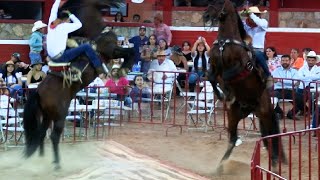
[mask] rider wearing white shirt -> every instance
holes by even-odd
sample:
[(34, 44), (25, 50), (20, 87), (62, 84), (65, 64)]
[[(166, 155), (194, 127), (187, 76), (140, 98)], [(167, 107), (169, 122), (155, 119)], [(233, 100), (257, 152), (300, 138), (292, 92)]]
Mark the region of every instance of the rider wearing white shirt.
[(258, 7), (254, 6), (252, 7), (251, 7), (247, 10), (243, 11), (241, 14), (247, 17), (245, 21), (243, 21), (244, 28), (249, 36), (252, 38), (252, 45), (255, 51), (256, 59), (258, 64), (260, 65), (264, 72), (267, 78), (266, 85), (267, 89), (268, 88), (272, 87), (273, 83), (273, 80), (267, 64), (267, 60), (264, 56), (263, 51), (264, 53), (265, 36), (267, 31), (268, 25), (268, 21), (265, 19), (261, 18), (261, 14), (267, 12), (265, 11), (261, 12)]
[(77, 30), (81, 28), (82, 24), (77, 17), (66, 10), (58, 13), (58, 10), (61, 0), (56, 0), (52, 7), (51, 11), (48, 25), (47, 42), (47, 50), (48, 54), (52, 61), (57, 62), (69, 62), (84, 53), (88, 56), (92, 64), (96, 69), (97, 73), (99, 74), (104, 72), (101, 61), (100, 60), (93, 49), (89, 44), (82, 44), (75, 48), (66, 49), (67, 40), (68, 38), (68, 34)]

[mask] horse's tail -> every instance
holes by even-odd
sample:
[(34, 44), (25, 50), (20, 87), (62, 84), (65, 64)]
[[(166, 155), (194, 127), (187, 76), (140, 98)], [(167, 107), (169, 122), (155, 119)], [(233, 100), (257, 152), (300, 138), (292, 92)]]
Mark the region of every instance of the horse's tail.
[(24, 127), (26, 144), (25, 153), (25, 157), (30, 157), (37, 149), (40, 144), (41, 139), (40, 136), (40, 123), (41, 125), (40, 118), (41, 112), (40, 101), (40, 97), (38, 93), (39, 92), (34, 92), (30, 93), (27, 101), (24, 107), (23, 119), (24, 121), (23, 125)]

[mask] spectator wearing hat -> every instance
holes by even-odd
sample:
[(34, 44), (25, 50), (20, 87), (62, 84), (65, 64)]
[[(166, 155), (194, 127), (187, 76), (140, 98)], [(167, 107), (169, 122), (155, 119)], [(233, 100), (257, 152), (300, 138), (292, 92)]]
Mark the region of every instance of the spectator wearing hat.
[[(17, 68), (17, 65), (20, 61), (21, 63), (20, 57), (21, 57), (20, 53), (14, 52), (16, 53), (13, 53), (8, 61), (12, 61), (15, 65), (16, 67), (14, 68)], [(6, 64), (7, 63), (4, 63), (0, 65), (1, 66), (0, 71), (0, 73), (5, 73), (2, 71), (4, 71)]]
[(22, 87), (22, 84), (21, 77), (20, 73), (16, 73), (15, 69), (15, 65), (13, 61), (11, 60), (6, 62), (3, 70), (2, 77), (4, 80), (6, 84), (6, 85), (10, 92), (10, 96), (13, 97), (18, 90), (20, 95), (21, 93), (22, 95), (22, 90), (21, 92), (19, 91)]
[(141, 61), (141, 57), (140, 59), (142, 49), (144, 45), (146, 45), (148, 42), (148, 37), (146, 35), (146, 28), (145, 26), (141, 26), (139, 29), (139, 35), (135, 36), (130, 39), (129, 38), (129, 43), (133, 43), (134, 45), (135, 55), (135, 59), (134, 57), (135, 64), (136, 64)]
[(32, 65), (35, 62), (39, 62), (40, 59), (42, 62), (42, 58), (40, 54), (43, 49), (43, 41), (45, 29), (45, 27), (47, 27), (46, 23), (45, 25), (41, 20), (35, 22), (33, 27), (31, 36), (29, 40), (29, 46), (30, 48), (29, 57)]
[(41, 59), (37, 59), (39, 60), (34, 60), (31, 65), (31, 69), (32, 68), (27, 75), (27, 80), (26, 84), (29, 88), (29, 85), (37, 85), (46, 77), (46, 73), (42, 71), (43, 61), (42, 63)]
[[(299, 83), (299, 86), (297, 90), (297, 96), (303, 97), (304, 91), (309, 92), (310, 87), (311, 88), (315, 88), (309, 86), (310, 82), (312, 82), (320, 80), (320, 67), (316, 65), (317, 61), (319, 61), (319, 58), (315, 52), (316, 51), (310, 51), (307, 55), (307, 65), (302, 66), (298, 71), (296, 80), (297, 79), (301, 80), (302, 82)], [(307, 100), (309, 98), (305, 98), (307, 102)], [(294, 114), (292, 111), (291, 114)]]
[(247, 10), (242, 11), (241, 15), (246, 17), (246, 18), (243, 22), (244, 28), (247, 33), (250, 37), (253, 48), (255, 52), (257, 64), (262, 68), (266, 77), (266, 87), (269, 88), (273, 86), (273, 80), (267, 64), (267, 62), (263, 52), (264, 52), (264, 50), (265, 38), (268, 27), (268, 21), (260, 16), (268, 11), (264, 10), (266, 11), (260, 11), (258, 7), (254, 6), (253, 6), (248, 8), (246, 6), (245, 9)]
[(170, 30), (169, 26), (163, 23), (163, 19), (161, 13), (160, 15), (159, 13), (155, 15), (154, 20), (154, 25), (155, 27), (153, 35), (154, 34), (155, 34), (159, 43), (160, 38), (161, 39), (164, 39), (167, 43), (168, 46), (170, 46), (172, 39), (172, 34)]
[(175, 76), (175, 73), (165, 72), (167, 73), (159, 72), (153, 72), (156, 71), (177, 71), (177, 69), (175, 65), (172, 60), (166, 58), (166, 52), (163, 50), (158, 50), (157, 53), (157, 59), (152, 61), (150, 65), (150, 68), (148, 72), (148, 78), (153, 84), (154, 93), (155, 92), (162, 92), (164, 87), (165, 91), (167, 91), (172, 87), (171, 85), (174, 80)]
[(124, 105), (131, 107), (131, 102), (132, 102), (129, 97), (128, 99), (129, 87), (129, 82), (120, 72), (120, 66), (118, 65), (113, 65), (113, 66), (110, 73), (110, 79), (108, 79), (105, 85), (108, 89), (108, 92), (111, 93), (117, 94), (117, 100), (124, 101)]

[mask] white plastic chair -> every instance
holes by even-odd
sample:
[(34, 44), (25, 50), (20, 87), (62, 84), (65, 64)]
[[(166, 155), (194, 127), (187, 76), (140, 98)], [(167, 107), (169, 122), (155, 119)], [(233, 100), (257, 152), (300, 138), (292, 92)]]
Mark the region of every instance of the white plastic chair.
[[(218, 101), (215, 100), (215, 98), (212, 85), (209, 81), (206, 81), (205, 84), (204, 88), (202, 89), (200, 93), (195, 96), (194, 101), (188, 101), (188, 102), (191, 106), (191, 110), (187, 111), (188, 117), (188, 125), (190, 126), (194, 126), (193, 128), (189, 127), (189, 129), (203, 129), (206, 133), (207, 131), (208, 125), (212, 123), (211, 121), (211, 117), (218, 102)], [(201, 126), (197, 126), (199, 121), (202, 122)], [(203, 115), (205, 119), (203, 121)]]

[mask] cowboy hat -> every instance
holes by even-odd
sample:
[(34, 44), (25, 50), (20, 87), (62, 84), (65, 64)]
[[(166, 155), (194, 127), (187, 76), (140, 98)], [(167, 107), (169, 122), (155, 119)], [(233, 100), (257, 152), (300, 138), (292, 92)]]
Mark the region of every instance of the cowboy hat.
[(45, 25), (40, 19), (38, 22), (37, 20), (34, 24), (33, 29), (32, 27), (32, 32), (34, 32), (42, 28), (47, 27), (46, 23)]
[(30, 67), (31, 66), (32, 68), (34, 65), (41, 64), (43, 65), (43, 63), (41, 59), (36, 59), (32, 60)]
[(132, 3), (141, 3), (145, 0), (131, 0)]
[(111, 71), (114, 69), (120, 69), (120, 66), (116, 64), (114, 64), (111, 69)]
[(248, 11), (252, 13), (259, 14), (265, 13), (268, 11), (266, 10), (262, 11), (261, 12), (257, 6), (251, 6), (253, 7), (249, 7)]
[(157, 51), (157, 56), (167, 56), (164, 50), (159, 50), (161, 51)]
[(312, 58), (316, 58), (317, 62), (318, 61), (320, 60), (319, 56), (314, 52), (316, 51), (310, 51), (307, 55), (307, 59), (308, 57)]
[(11, 60), (7, 61), (5, 64), (6, 66), (10, 65), (14, 65), (14, 62)]

